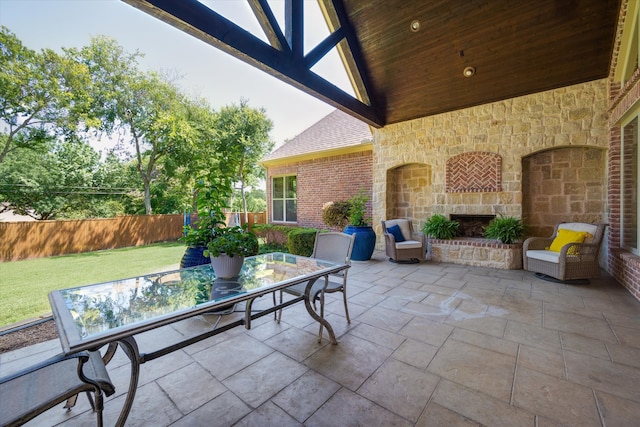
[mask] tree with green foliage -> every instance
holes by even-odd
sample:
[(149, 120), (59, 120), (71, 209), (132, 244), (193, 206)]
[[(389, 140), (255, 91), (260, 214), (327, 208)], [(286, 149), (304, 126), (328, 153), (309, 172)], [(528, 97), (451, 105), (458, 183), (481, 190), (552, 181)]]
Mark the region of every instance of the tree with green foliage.
[(46, 49), (38, 53), (25, 47), (19, 39), (3, 25), (0, 29), (0, 129), (5, 132), (0, 140), (0, 163), (4, 162), (9, 153), (20, 148), (36, 148), (60, 136), (72, 137), (79, 130), (79, 124), (86, 126), (95, 125), (95, 121), (88, 113), (89, 96), (87, 89), (89, 85), (89, 75), (86, 67), (65, 56), (58, 55), (54, 51)]
[(21, 148), (10, 152), (0, 166), (0, 174), (3, 178), (0, 188), (0, 196), (8, 208), (22, 215), (27, 215), (40, 220), (74, 217), (87, 205), (87, 195), (96, 192), (93, 177), (99, 163), (99, 154), (88, 145), (80, 142), (66, 142), (53, 142), (31, 149)]
[[(89, 45), (81, 48), (63, 48), (61, 56), (47, 49), (37, 53), (27, 48), (5, 28), (0, 28), (0, 109), (0, 166), (5, 159), (11, 159), (2, 176), (12, 180), (0, 182), (0, 193), (7, 188), (24, 188), (25, 193), (19, 201), (15, 192), (8, 197), (19, 212), (33, 212), (39, 218), (140, 213), (138, 206), (144, 205), (144, 213), (173, 213), (194, 205), (197, 212), (204, 212), (218, 220), (231, 205), (236, 183), (246, 212), (247, 208), (245, 189), (254, 184), (265, 173), (256, 163), (274, 146), (267, 136), (273, 125), (262, 110), (248, 108), (246, 100), (215, 112), (205, 100), (187, 98), (173, 82), (157, 73), (140, 71), (138, 66), (139, 52), (127, 53), (115, 40), (101, 36), (92, 38)], [(105, 163), (100, 162), (98, 154), (87, 151), (86, 141), (105, 137), (119, 138), (119, 156), (108, 156)], [(71, 191), (53, 191), (51, 181), (85, 190), (83, 206)], [(60, 159), (68, 156), (66, 173)], [(64, 173), (69, 175), (67, 182), (60, 176)], [(26, 148), (37, 150), (27, 155)]]
[(68, 50), (71, 55), (87, 66), (92, 77), (92, 91), (95, 101), (92, 105), (92, 114), (101, 118), (100, 129), (110, 135), (117, 135), (123, 143), (133, 148), (136, 167), (142, 182), (144, 198), (145, 213), (150, 215), (153, 211), (151, 198), (152, 184), (163, 173), (161, 160), (171, 157), (176, 157), (172, 163), (179, 163), (178, 157), (183, 158), (184, 153), (189, 151), (185, 146), (196, 136), (189, 120), (189, 101), (174, 84), (155, 72), (141, 72), (137, 66), (138, 53), (128, 54), (113, 40), (106, 37), (94, 37), (89, 45), (80, 50)]
[[(235, 188), (239, 191), (245, 216), (245, 221), (248, 221), (247, 201), (245, 191), (248, 186), (255, 186), (259, 179), (264, 177), (264, 170), (257, 162), (266, 155), (273, 148), (274, 142), (268, 137), (273, 125), (272, 121), (266, 116), (264, 109), (249, 108), (247, 100), (241, 100), (239, 105), (233, 104), (223, 108), (217, 114), (216, 126), (220, 147), (226, 153), (225, 166), (230, 174), (232, 174)], [(229, 203), (233, 205), (233, 200)]]
[[(265, 190), (258, 188), (253, 188), (249, 191), (245, 192), (246, 210), (248, 212), (262, 212), (266, 211), (267, 204), (266, 203), (266, 194)], [(243, 200), (240, 198), (236, 198), (231, 208), (235, 212), (242, 212), (244, 208), (243, 204)]]

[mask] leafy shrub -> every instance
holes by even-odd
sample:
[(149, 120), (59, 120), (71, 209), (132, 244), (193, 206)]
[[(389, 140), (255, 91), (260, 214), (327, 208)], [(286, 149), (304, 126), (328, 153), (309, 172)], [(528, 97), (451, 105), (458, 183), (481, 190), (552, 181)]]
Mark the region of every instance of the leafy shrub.
[(443, 215), (439, 214), (435, 214), (430, 217), (424, 225), (422, 231), (427, 235), (435, 239), (443, 239), (447, 240), (457, 236), (458, 235), (459, 223), (456, 221), (450, 220)]
[(252, 230), (258, 237), (262, 239), (268, 244), (275, 244), (285, 246), (287, 245), (288, 237), (289, 232), (298, 227), (281, 225), (269, 224), (253, 224)]
[(343, 230), (349, 222), (349, 217), (350, 203), (347, 201), (336, 201), (323, 204), (322, 215), (323, 222), (329, 227)]
[(310, 256), (313, 252), (317, 230), (313, 228), (303, 228), (295, 227), (288, 235), (288, 248), (290, 253), (293, 254), (305, 256)]
[(276, 243), (265, 243), (260, 245), (259, 250), (259, 254), (263, 254), (275, 252), (279, 252), (288, 253), (288, 247), (285, 245), (280, 244)]
[(287, 252), (298, 255), (311, 256), (315, 242), (315, 236), (318, 230), (314, 228), (310, 228), (269, 224), (256, 224), (251, 228), (259, 237), (266, 240), (266, 244), (261, 249), (261, 253), (276, 252)]
[(361, 189), (358, 193), (352, 197), (348, 201), (350, 205), (348, 212), (349, 216), (349, 223), (350, 225), (359, 227), (364, 226), (369, 226), (371, 222), (371, 218), (366, 217), (366, 204), (370, 197), (366, 194), (365, 190)]
[(486, 238), (499, 240), (501, 243), (510, 244), (519, 241), (525, 236), (526, 230), (526, 226), (522, 223), (521, 219), (511, 216), (500, 216), (493, 219), (485, 229), (483, 234)]

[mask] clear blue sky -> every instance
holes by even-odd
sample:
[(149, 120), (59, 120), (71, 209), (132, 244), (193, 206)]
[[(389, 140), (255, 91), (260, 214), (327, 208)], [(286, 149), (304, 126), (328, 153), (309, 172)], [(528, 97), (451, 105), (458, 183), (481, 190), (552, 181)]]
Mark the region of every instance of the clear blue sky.
[[(271, 136), (278, 146), (288, 139), (292, 138), (331, 112), (334, 108), (227, 54), (119, 0), (0, 0), (0, 25), (6, 26), (28, 47), (38, 51), (44, 47), (59, 51), (61, 47), (79, 47), (87, 45), (92, 36), (105, 35), (113, 38), (129, 52), (139, 51), (146, 56), (139, 61), (143, 68), (176, 73), (183, 78), (177, 82), (188, 93), (206, 98), (216, 110), (225, 105), (239, 102), (241, 98), (247, 99), (251, 107), (264, 109), (274, 124)], [(249, 31), (265, 39), (245, 0), (202, 0), (205, 4)], [(309, 50), (329, 33), (321, 17), (316, 0), (305, 0), (305, 51)], [(333, 54), (316, 65), (318, 74), (350, 93), (348, 80), (337, 55)], [(282, 22), (284, 0), (269, 1), (278, 19)]]

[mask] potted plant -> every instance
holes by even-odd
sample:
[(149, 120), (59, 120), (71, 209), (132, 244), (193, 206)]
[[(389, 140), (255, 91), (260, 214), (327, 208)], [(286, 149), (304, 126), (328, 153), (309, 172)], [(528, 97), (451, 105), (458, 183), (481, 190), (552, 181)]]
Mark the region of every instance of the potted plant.
[(338, 229), (342, 232), (349, 223), (349, 210), (351, 206), (350, 201), (337, 201), (333, 202), (328, 202), (323, 205), (322, 216), (323, 221), (327, 226)]
[(434, 214), (424, 224), (422, 229), (423, 233), (435, 239), (440, 239), (449, 240), (458, 235), (459, 224), (457, 221), (451, 220), (440, 214)]
[(239, 275), (245, 256), (252, 256), (257, 254), (259, 250), (259, 245), (258, 240), (255, 234), (247, 230), (246, 227), (234, 226), (236, 227), (214, 227), (211, 238), (207, 243), (207, 248), (204, 252), (204, 255), (210, 257), (213, 269), (218, 278), (228, 279)]
[(355, 234), (354, 246), (351, 257), (352, 260), (361, 261), (369, 260), (371, 257), (375, 248), (376, 236), (371, 225), (371, 218), (366, 216), (366, 207), (369, 197), (362, 188), (359, 192), (348, 200), (349, 204), (348, 215), (349, 223), (343, 232), (346, 234)]
[(208, 243), (213, 237), (213, 231), (215, 227), (224, 226), (223, 222), (210, 215), (200, 217), (195, 226), (189, 225), (184, 226), (183, 231), (183, 236), (179, 239), (188, 246), (187, 247), (180, 262), (180, 268), (186, 268), (206, 264), (210, 262), (209, 257), (204, 255)]
[(522, 240), (524, 238), (526, 231), (526, 226), (522, 223), (521, 219), (511, 216), (504, 216), (500, 215), (492, 220), (484, 230), (484, 237), (491, 239), (495, 239), (505, 244), (512, 244)]
[(227, 218), (224, 211), (228, 208), (232, 191), (231, 182), (227, 177), (214, 175), (196, 180), (194, 191), (194, 208), (198, 214), (197, 222), (193, 225), (189, 224), (183, 227), (183, 235), (180, 240), (188, 246), (180, 262), (180, 268), (190, 267), (205, 264), (210, 262), (209, 256), (204, 254), (208, 244), (214, 237), (215, 232), (225, 227)]

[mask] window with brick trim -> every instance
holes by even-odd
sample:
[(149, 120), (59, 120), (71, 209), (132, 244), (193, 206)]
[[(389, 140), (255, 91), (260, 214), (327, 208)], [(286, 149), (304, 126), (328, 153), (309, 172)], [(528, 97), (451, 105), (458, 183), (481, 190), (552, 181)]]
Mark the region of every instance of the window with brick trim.
[(277, 222), (297, 222), (297, 180), (295, 175), (288, 176), (272, 177), (272, 221)]
[(636, 254), (639, 254), (638, 247), (639, 235), (637, 217), (639, 200), (638, 193), (638, 183), (640, 179), (639, 175), (638, 158), (639, 118), (637, 114), (632, 119), (622, 125), (622, 162), (621, 175), (622, 179), (621, 204), (620, 208), (621, 214), (621, 246), (626, 249)]
[[(640, 256), (640, 232), (637, 215), (640, 208), (640, 166), (638, 152), (638, 148), (640, 144), (640, 99), (636, 96), (629, 95), (628, 99), (630, 102), (620, 123), (621, 155), (620, 179), (621, 183), (620, 194), (620, 246)], [(633, 87), (640, 78), (638, 67), (640, 55), (640, 2), (629, 2), (626, 12), (624, 34), (621, 40), (614, 76), (614, 80), (622, 87)]]

